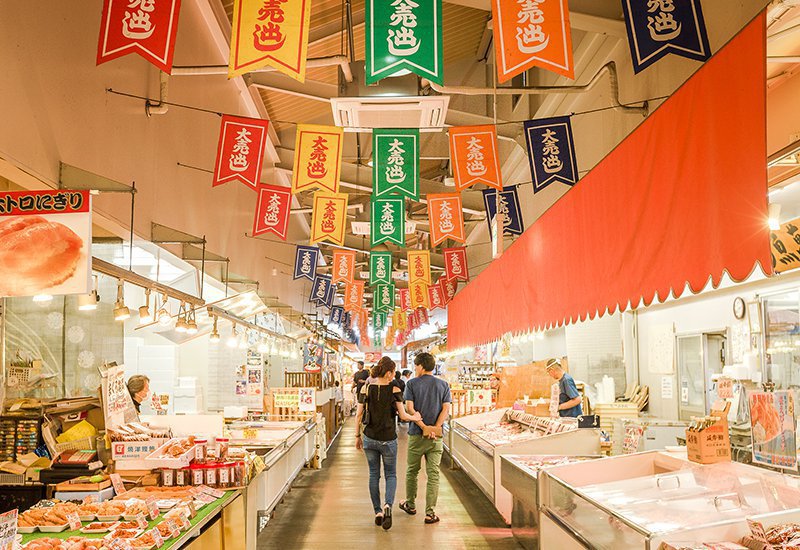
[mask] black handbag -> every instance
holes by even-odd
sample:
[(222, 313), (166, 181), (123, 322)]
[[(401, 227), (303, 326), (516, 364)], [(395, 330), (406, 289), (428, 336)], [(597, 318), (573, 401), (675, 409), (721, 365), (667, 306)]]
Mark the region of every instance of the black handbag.
[(366, 426), (370, 425), (369, 409), (368, 405), (369, 399), (369, 389), (370, 385), (366, 383), (364, 390), (364, 413), (362, 417), (362, 424)]

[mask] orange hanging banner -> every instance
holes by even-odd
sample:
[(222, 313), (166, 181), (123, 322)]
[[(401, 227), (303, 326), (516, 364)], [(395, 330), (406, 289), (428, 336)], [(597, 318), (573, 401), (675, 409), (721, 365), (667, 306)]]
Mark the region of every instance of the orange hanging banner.
[(492, 8), (498, 76), (499, 82), (504, 82), (534, 66), (546, 69), (574, 80), (574, 70), (568, 0), (492, 0)]
[(344, 306), (344, 310), (347, 311), (357, 312), (362, 309), (365, 283), (361, 280), (356, 282), (348, 282), (345, 287)]
[(466, 238), (464, 226), (461, 197), (460, 193), (444, 193), (440, 194), (427, 194), (427, 200), (430, 228), (431, 246), (435, 246), (448, 238), (464, 243)]
[(299, 124), (297, 128), (295, 144), (295, 159), (292, 182), (292, 193), (317, 188), (338, 193), (342, 151), (343, 128), (331, 126)]
[(423, 281), (427, 284), (431, 284), (430, 263), (430, 252), (427, 250), (408, 250), (407, 254), (408, 268), (408, 276), (409, 282)]
[(412, 310), (421, 307), (427, 308), (430, 307), (428, 284), (424, 281), (420, 280), (409, 284)]
[(309, 0), (234, 0), (228, 77), (232, 78), (259, 68), (265, 65), (269, 65), (303, 83), (305, 76), (311, 4)]
[(496, 126), (492, 125), (452, 127), (449, 130), (449, 139), (450, 155), (453, 165), (453, 173), (457, 190), (461, 191), (477, 183), (481, 183), (493, 188), (502, 190), (502, 179), (498, 157), (497, 134)]
[(333, 255), (332, 268), (332, 282), (335, 283), (342, 281), (348, 283), (354, 283), (356, 251), (347, 250), (336, 250)]
[(320, 191), (314, 193), (313, 202), (311, 234), (310, 245), (326, 240), (339, 245), (343, 245), (345, 232), (348, 197), (347, 193), (331, 193)]

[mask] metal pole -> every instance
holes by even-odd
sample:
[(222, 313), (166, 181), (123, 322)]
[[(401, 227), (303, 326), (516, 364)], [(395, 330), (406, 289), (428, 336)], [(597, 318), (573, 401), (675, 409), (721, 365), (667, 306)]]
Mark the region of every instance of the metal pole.
[(203, 299), (204, 281), (205, 256), (206, 248), (206, 236), (203, 234), (202, 254), (201, 261), (201, 268), (200, 291), (200, 298)]
[(135, 197), (136, 189), (134, 180), (131, 187), (131, 208), (130, 231), (129, 256), (129, 271), (132, 271), (132, 264), (134, 233), (134, 225), (135, 203)]

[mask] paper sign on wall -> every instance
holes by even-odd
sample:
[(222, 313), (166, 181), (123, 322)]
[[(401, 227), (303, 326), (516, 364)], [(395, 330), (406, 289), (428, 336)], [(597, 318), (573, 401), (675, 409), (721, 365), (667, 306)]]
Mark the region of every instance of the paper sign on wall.
[(275, 407), (284, 408), (293, 408), (299, 406), (299, 393), (297, 392), (273, 393), (273, 401)]
[(733, 379), (725, 377), (720, 377), (717, 382), (717, 393), (719, 398), (724, 399), (733, 398)]
[(315, 394), (315, 388), (299, 388), (299, 411), (305, 411), (312, 412), (316, 411)]
[(672, 399), (674, 394), (673, 389), (673, 376), (661, 376), (661, 395), (662, 399)]

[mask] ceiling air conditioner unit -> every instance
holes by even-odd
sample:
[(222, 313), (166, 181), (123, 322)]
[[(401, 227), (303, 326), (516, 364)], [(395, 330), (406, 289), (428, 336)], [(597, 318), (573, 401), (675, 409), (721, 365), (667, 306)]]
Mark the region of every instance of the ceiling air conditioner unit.
[(348, 129), (371, 128), (419, 128), (422, 132), (429, 131), (439, 131), (444, 125), (450, 96), (443, 96), (369, 97), (357, 97), (331, 98), (331, 103), (335, 125)]
[[(370, 236), (370, 222), (366, 221), (353, 221), (351, 224), (351, 230), (353, 235), (360, 236)], [(405, 222), (405, 231), (406, 235), (411, 235), (416, 233), (416, 221), (407, 219)]]

